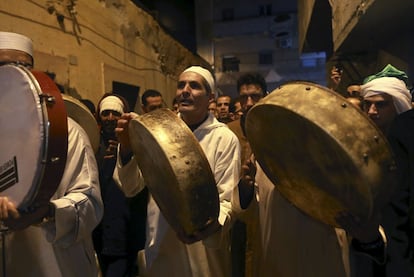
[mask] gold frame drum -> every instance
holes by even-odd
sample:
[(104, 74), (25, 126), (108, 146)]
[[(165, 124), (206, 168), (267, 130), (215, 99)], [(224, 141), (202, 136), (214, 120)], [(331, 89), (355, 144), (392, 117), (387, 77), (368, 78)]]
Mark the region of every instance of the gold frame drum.
[(190, 236), (196, 233), (202, 234), (202, 231), (217, 221), (219, 212), (219, 198), (215, 180), (207, 159), (201, 147), (191, 131), (183, 121), (174, 113), (168, 109), (158, 109), (151, 112), (138, 116), (129, 122), (129, 131), (131, 146), (137, 163), (143, 175), (146, 184), (153, 197), (167, 221), (176, 232)]
[(94, 116), (88, 108), (82, 102), (75, 98), (65, 94), (61, 94), (67, 111), (68, 116), (71, 118), (81, 126), (87, 134), (94, 152), (95, 154), (98, 151), (100, 142), (100, 133), (99, 129), (98, 124)]
[(256, 159), (277, 188), (291, 203), (310, 216), (329, 225), (339, 227), (335, 218), (342, 212), (348, 212), (364, 221), (369, 219), (383, 207), (395, 185), (395, 161), (385, 136), (365, 114), (337, 93), (325, 87), (311, 83), (298, 81), (284, 84), (262, 99), (248, 111), (246, 122), (246, 133)]

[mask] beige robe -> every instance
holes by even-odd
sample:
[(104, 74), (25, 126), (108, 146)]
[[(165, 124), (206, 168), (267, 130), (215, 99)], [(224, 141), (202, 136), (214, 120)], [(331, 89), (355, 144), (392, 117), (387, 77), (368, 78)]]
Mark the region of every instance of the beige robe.
[[(56, 207), (54, 220), (31, 226), (26, 229), (5, 234), (5, 248), (1, 249), (6, 258), (6, 276), (11, 276), (74, 277), (90, 277), (99, 276), (91, 236), (92, 231), (102, 218), (103, 208), (100, 192), (98, 174), (95, 156), (86, 133), (78, 124), (69, 118), (68, 123), (68, 155), (65, 170), (60, 183), (51, 201)], [(0, 263), (1, 273), (4, 265)]]
[[(253, 254), (259, 258), (255, 258), (254, 276), (267, 277), (337, 277), (349, 276), (348, 245), (344, 231), (327, 225), (315, 220), (302, 212), (294, 206), (282, 196), (258, 165), (256, 176), (256, 202), (251, 205), (258, 205), (260, 231), (255, 239), (260, 241), (262, 251)], [(239, 198), (237, 189), (233, 200)]]

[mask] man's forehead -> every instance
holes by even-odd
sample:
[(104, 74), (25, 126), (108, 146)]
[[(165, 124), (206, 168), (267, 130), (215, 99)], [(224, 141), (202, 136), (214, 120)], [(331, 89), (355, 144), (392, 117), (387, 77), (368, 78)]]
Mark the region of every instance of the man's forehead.
[(364, 97), (364, 100), (373, 101), (385, 101), (392, 100), (392, 96), (386, 93), (382, 93), (374, 95), (373, 95), (366, 97)]
[(218, 98), (217, 97), (217, 102), (230, 102), (230, 97), (228, 96), (222, 96)]
[(262, 90), (260, 86), (261, 85), (255, 84), (247, 84), (240, 86), (240, 90), (241, 94), (243, 92), (257, 92), (261, 93), (262, 91)]
[(145, 100), (147, 101), (147, 105), (151, 105), (151, 104), (155, 105), (153, 104), (157, 105), (162, 103), (162, 97), (160, 96), (150, 96)]
[(151, 100), (154, 101), (158, 100), (162, 100), (162, 97), (160, 96), (148, 96), (147, 100)]
[(179, 81), (197, 81), (201, 82), (203, 77), (195, 72), (188, 71), (186, 72), (182, 72), (184, 73), (180, 74), (178, 82)]
[(32, 57), (27, 53), (19, 50), (9, 49), (0, 49), (0, 62), (20, 62), (32, 64)]
[(112, 109), (105, 109), (100, 111), (102, 115), (103, 112), (104, 113), (108, 113), (119, 114), (119, 112)]

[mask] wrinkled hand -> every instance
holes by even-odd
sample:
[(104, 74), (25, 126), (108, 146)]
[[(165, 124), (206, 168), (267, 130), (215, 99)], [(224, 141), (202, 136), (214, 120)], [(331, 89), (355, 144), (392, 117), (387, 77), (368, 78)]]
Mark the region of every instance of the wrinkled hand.
[(216, 220), (210, 224), (208, 224), (206, 228), (190, 235), (186, 234), (183, 232), (177, 232), (177, 235), (180, 240), (181, 241), (186, 244), (191, 244), (204, 239), (219, 231), (221, 228), (221, 226), (217, 220)]
[(332, 67), (330, 74), (330, 78), (332, 82), (332, 89), (335, 90), (337, 89), (341, 81), (342, 73), (342, 71), (336, 67)]
[(20, 215), (14, 203), (7, 197), (0, 197), (0, 220), (3, 221), (4, 221), (10, 218), (18, 218), (21, 216)]
[(114, 140), (108, 140), (109, 144), (106, 150), (105, 154), (104, 159), (111, 159), (115, 157), (118, 145), (118, 141)]
[(9, 229), (14, 230), (21, 230), (27, 227), (32, 224), (42, 222), (43, 218), (48, 215), (49, 211), (49, 207), (48, 203), (43, 204), (38, 207), (34, 210), (30, 212), (24, 213), (20, 213), (17, 209), (15, 203), (8, 198), (4, 196), (0, 196), (0, 219)]
[(363, 243), (368, 243), (376, 240), (380, 235), (379, 231), (379, 227), (380, 217), (378, 213), (366, 221), (361, 221), (358, 217), (353, 215), (349, 212), (343, 211), (337, 215), (335, 219), (340, 226), (344, 229), (354, 238)]
[(132, 150), (130, 142), (128, 126), (129, 126), (129, 122), (133, 119), (133, 115), (130, 113), (124, 113), (117, 122), (117, 127), (115, 128), (115, 132), (117, 136), (118, 140), (120, 144), (120, 151), (121, 157), (124, 157), (128, 155), (132, 152)]
[(242, 166), (242, 174), (241, 181), (246, 184), (250, 186), (254, 186), (255, 181), (255, 177), (257, 169), (255, 163), (255, 159), (253, 153), (252, 155)]
[(252, 154), (250, 158), (242, 165), (242, 175), (238, 185), (239, 191), (240, 205), (242, 209), (244, 209), (248, 207), (253, 197), (254, 193), (255, 176), (256, 174), (257, 169), (256, 167), (254, 155)]

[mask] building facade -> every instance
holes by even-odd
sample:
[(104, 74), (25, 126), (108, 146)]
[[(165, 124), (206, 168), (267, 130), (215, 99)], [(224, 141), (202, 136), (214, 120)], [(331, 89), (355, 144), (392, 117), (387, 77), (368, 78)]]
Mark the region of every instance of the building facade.
[(35, 69), (49, 72), (56, 76), (55, 81), (63, 86), (66, 93), (75, 97), (89, 99), (96, 103), (105, 92), (113, 91), (126, 96), (134, 110), (140, 113), (139, 97), (140, 93), (149, 88), (159, 90), (163, 95), (167, 106), (171, 106), (172, 100), (175, 95), (177, 75), (185, 68), (192, 64), (210, 65), (204, 60), (191, 52), (166, 33), (152, 16), (128, 0), (15, 0), (13, 1), (0, 1), (0, 30), (20, 33), (29, 37), (33, 40), (34, 50)]
[(284, 82), (292, 80), (308, 80), (322, 84), (326, 84), (325, 73), (325, 53), (319, 52), (299, 53), (297, 8), (296, 1), (262, 0), (258, 1), (248, 0), (230, 0), (226, 1), (208, 0), (195, 0), (197, 48), (198, 54), (210, 63), (214, 69), (218, 85), (218, 94), (237, 95), (236, 86), (237, 79), (241, 74), (249, 72), (259, 72), (264, 76), (267, 82), (269, 91), (271, 91)]
[(299, 47), (301, 52), (314, 51), (323, 51), (327, 53), (327, 68), (339, 64), (343, 70), (342, 92), (348, 84), (362, 82), (365, 77), (379, 71), (389, 63), (407, 72), (412, 87), (414, 72), (414, 53), (411, 48), (414, 42), (413, 29), (411, 21), (414, 2), (402, 0), (389, 1), (385, 0), (351, 0), (347, 1), (333, 0), (298, 0), (299, 20)]

